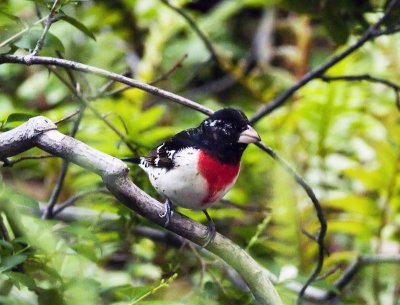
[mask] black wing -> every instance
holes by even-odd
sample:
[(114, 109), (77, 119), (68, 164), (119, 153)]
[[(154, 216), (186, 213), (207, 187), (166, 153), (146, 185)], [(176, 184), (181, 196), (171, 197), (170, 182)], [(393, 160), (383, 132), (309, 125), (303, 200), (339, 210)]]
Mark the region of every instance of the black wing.
[(199, 146), (198, 136), (199, 136), (199, 128), (193, 128), (186, 130), (180, 132), (162, 144), (150, 151), (149, 155), (145, 158), (149, 165), (155, 167), (171, 169), (174, 165), (174, 157), (175, 153), (185, 148), (189, 147), (198, 148)]

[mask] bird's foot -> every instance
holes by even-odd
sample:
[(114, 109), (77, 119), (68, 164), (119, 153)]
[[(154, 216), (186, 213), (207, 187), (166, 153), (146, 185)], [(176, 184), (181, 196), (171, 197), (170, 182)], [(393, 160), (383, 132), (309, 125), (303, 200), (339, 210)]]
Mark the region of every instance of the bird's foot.
[(170, 200), (168, 198), (164, 204), (164, 211), (160, 214), (158, 215), (162, 218), (166, 218), (165, 219), (164, 227), (166, 228), (169, 225), (171, 216), (172, 216), (173, 211), (172, 210), (172, 204)]
[(206, 216), (208, 221), (207, 224), (207, 234), (205, 243), (202, 247), (202, 248), (206, 248), (209, 244), (212, 240), (213, 241), (216, 235), (216, 229), (215, 224), (211, 218), (206, 210), (203, 210), (203, 212)]

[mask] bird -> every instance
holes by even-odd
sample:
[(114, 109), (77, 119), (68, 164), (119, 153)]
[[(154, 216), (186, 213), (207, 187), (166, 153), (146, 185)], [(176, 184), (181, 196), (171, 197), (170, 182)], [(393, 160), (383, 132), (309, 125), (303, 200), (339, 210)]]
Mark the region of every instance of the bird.
[(181, 131), (164, 142), (152, 149), (148, 155), (144, 157), (122, 158), (123, 161), (138, 164), (147, 174), (152, 185), (158, 193), (166, 199), (163, 213), (159, 216), (165, 219), (164, 227), (168, 227), (174, 205), (189, 209), (203, 211), (207, 219), (207, 236), (203, 247), (207, 246), (216, 234), (215, 224), (209, 215), (207, 209), (222, 198), (234, 185), (239, 175), (241, 157), (248, 144), (262, 141), (256, 130), (250, 124), (248, 119), (242, 111), (234, 108), (224, 108), (215, 112), (203, 121), (199, 126)]

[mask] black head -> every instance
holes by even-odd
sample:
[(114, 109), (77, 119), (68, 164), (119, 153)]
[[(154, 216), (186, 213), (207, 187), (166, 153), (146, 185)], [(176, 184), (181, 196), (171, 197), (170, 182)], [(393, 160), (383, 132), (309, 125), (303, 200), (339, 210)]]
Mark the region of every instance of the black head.
[(242, 154), (248, 144), (260, 141), (260, 138), (256, 131), (250, 126), (248, 119), (242, 111), (231, 108), (224, 108), (224, 109), (217, 111), (212, 115), (201, 123), (200, 127), (202, 135), (201, 146), (209, 152), (219, 158), (221, 162), (228, 163), (234, 163), (239, 162)]

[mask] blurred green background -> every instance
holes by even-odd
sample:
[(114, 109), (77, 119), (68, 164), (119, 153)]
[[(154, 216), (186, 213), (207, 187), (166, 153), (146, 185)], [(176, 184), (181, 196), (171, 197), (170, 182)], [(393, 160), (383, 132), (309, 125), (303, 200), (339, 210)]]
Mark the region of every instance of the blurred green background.
[[(218, 54), (218, 63), (210, 54), (203, 42), (183, 17), (159, 0), (75, 1), (60, 1), (59, 20), (52, 25), (40, 55), (61, 57), (130, 76), (192, 99), (214, 110), (227, 106), (240, 108), (250, 116), (305, 74), (348, 46), (380, 15), (386, 1), (348, 0), (325, 1), (311, 0), (176, 1), (172, 2), (191, 17), (206, 35)], [(39, 204), (47, 203), (61, 167), (59, 158), (20, 161), (11, 167), (1, 167), (0, 184), (1, 237), (0, 242), (0, 304), (155, 304), (159, 305), (188, 304), (253, 304), (252, 295), (236, 286), (235, 277), (216, 259), (187, 244), (177, 248), (167, 240), (160, 242), (140, 231), (142, 227), (161, 229), (122, 206), (112, 196), (97, 192), (84, 196), (54, 219), (42, 220), (38, 217)], [(395, 93), (389, 87), (375, 83), (314, 80), (295, 94), (285, 105), (259, 121), (255, 126), (264, 141), (303, 175), (321, 200), (328, 223), (328, 232), (325, 244), (330, 253), (325, 262), (323, 272), (329, 274), (313, 285), (329, 290), (345, 268), (361, 254), (400, 254), (400, 175), (400, 125)], [(23, 123), (30, 116), (43, 115), (56, 122), (77, 110), (84, 100), (101, 114), (101, 119), (86, 106), (76, 137), (90, 146), (117, 157), (145, 154), (154, 146), (180, 130), (195, 126), (205, 118), (201, 113), (136, 89), (120, 90), (123, 86), (92, 75), (38, 66), (2, 64), (0, 68), (0, 121), (3, 132)], [(316, 234), (319, 227), (312, 204), (304, 192), (281, 167), (255, 147), (249, 147), (244, 156), (240, 176), (234, 189), (225, 197), (227, 201), (209, 210), (218, 231), (243, 247), (261, 264), (283, 279), (304, 282), (315, 266), (318, 251), (316, 243), (303, 234), (302, 229)], [(53, 1), (3, 0), (0, 5), (0, 53), (26, 54), (35, 44), (42, 30), (39, 20), (48, 14)], [(328, 71), (331, 76), (366, 74), (398, 82), (400, 67), (400, 39), (398, 35), (382, 36), (369, 43)], [(400, 265), (377, 264), (363, 269), (341, 293), (342, 304), (400, 304)], [(103, 187), (99, 177), (75, 165), (70, 165), (58, 200), (59, 204), (78, 193)], [(140, 169), (132, 165), (130, 173), (134, 182), (152, 196), (159, 198)], [(285, 288), (284, 282), (276, 287), (286, 304), (293, 304), (298, 296)], [(79, 100), (60, 79), (79, 84)], [(198, 221), (206, 221), (202, 213), (182, 210), (184, 214)], [(132, 151), (104, 121), (113, 125), (132, 147)], [(60, 132), (68, 133), (73, 124), (72, 120), (59, 125)], [(28, 156), (45, 154), (37, 148), (22, 154)], [(398, 9), (386, 25), (397, 21)]]

